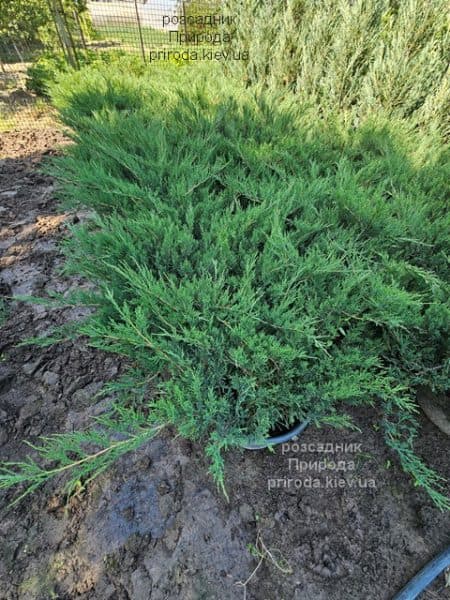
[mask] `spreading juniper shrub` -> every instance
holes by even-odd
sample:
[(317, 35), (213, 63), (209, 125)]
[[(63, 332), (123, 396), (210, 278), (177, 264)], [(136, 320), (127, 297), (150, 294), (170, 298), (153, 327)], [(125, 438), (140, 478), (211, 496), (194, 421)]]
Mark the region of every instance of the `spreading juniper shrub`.
[[(76, 86), (62, 83), (55, 96), (64, 120), (74, 129), (75, 144), (52, 164), (64, 202), (94, 210), (91, 220), (75, 226), (65, 244), (67, 273), (79, 273), (97, 285), (94, 293), (75, 294), (71, 300), (96, 307), (91, 317), (74, 327), (74, 334), (86, 336), (92, 346), (128, 357), (133, 367), (125, 378), (106, 386), (118, 396), (111, 414), (98, 420), (91, 430), (44, 440), (40, 452), (52, 465), (31, 461), (4, 469), (0, 485), (27, 484), (26, 493), (57, 472), (71, 470), (70, 488), (107, 467), (121, 453), (144, 442), (162, 426), (171, 424), (186, 438), (204, 441), (216, 482), (224, 484), (223, 450), (265, 436), (272, 430), (308, 418), (314, 423), (349, 424), (347, 405), (377, 405), (381, 416), (381, 432), (417, 485), (423, 486), (441, 508), (449, 505), (440, 488), (440, 478), (412, 452), (416, 432), (414, 390), (419, 383), (443, 390), (449, 387), (448, 337), (450, 326), (448, 264), (449, 216), (442, 198), (447, 162), (439, 149), (420, 154), (412, 132), (370, 122), (353, 131), (310, 117), (299, 108), (277, 97), (236, 94), (225, 86), (192, 85), (191, 92), (181, 83), (162, 88), (159, 82), (137, 81), (125, 92), (135, 99), (128, 111), (114, 105), (113, 78), (99, 89), (95, 77), (87, 76)], [(94, 107), (79, 106), (87, 97)]]
[(224, 68), (247, 84), (262, 86), (278, 90), (287, 89), (300, 99), (312, 102), (324, 111), (338, 111), (356, 119), (382, 111), (389, 115), (411, 119), (421, 124), (438, 129), (447, 139), (450, 131), (448, 70), (450, 41), (446, 0), (399, 2), (395, 0), (368, 0), (364, 2), (324, 0), (265, 0), (224, 0), (223, 9), (233, 20), (231, 50), (238, 52), (248, 51), (248, 60), (225, 61)]

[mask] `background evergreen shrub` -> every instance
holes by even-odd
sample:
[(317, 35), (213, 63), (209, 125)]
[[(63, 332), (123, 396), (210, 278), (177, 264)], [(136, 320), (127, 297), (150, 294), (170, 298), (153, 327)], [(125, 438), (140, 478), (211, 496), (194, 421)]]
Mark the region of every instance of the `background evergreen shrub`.
[[(47, 52), (34, 61), (27, 69), (27, 73), (26, 86), (28, 90), (32, 91), (41, 96), (48, 96), (50, 87), (55, 85), (62, 73), (71, 73), (73, 77), (77, 77), (77, 71), (69, 65), (63, 52)], [(115, 72), (131, 73), (138, 75), (142, 75), (145, 71), (145, 66), (140, 57), (122, 50), (117, 50), (113, 49), (105, 51), (91, 50), (85, 50), (77, 49), (77, 58), (81, 67), (100, 65), (114, 65)]]
[(133, 367), (125, 378), (106, 388), (118, 393), (114, 411), (90, 431), (46, 439), (40, 451), (45, 458), (57, 461), (51, 467), (29, 460), (16, 467), (5, 466), (0, 485), (27, 483), (25, 494), (53, 474), (72, 468), (71, 486), (98, 473), (121, 453), (151, 437), (159, 426), (171, 424), (186, 438), (205, 441), (213, 475), (223, 485), (223, 450), (252, 438), (264, 437), (275, 427), (308, 418), (314, 423), (349, 424), (348, 405), (377, 405), (386, 442), (397, 451), (403, 467), (443, 508), (449, 503), (439, 490), (439, 478), (412, 451), (416, 431), (414, 389), (417, 384), (449, 389), (449, 268), (450, 218), (446, 203), (449, 168), (448, 150), (404, 122), (367, 121), (357, 128), (342, 127), (336, 117), (319, 120), (316, 113), (274, 93), (238, 92), (231, 84), (184, 69), (161, 80), (90, 68), (62, 81), (53, 96), (65, 122), (73, 129), (75, 142), (53, 165), (63, 201), (94, 210), (90, 221), (72, 227), (72, 237), (66, 241), (67, 272), (81, 274), (96, 284), (96, 291), (65, 299), (95, 307), (95, 313), (81, 324), (74, 324), (74, 334), (87, 336), (90, 345), (128, 357)]
[(346, 113), (353, 120), (382, 111), (391, 116), (413, 118), (418, 123), (438, 128), (447, 138), (450, 133), (450, 36), (448, 3), (444, 0), (224, 0), (225, 10), (237, 18), (233, 42), (236, 48), (249, 51), (249, 61), (229, 61), (226, 67), (249, 84), (293, 91), (301, 98), (327, 111)]

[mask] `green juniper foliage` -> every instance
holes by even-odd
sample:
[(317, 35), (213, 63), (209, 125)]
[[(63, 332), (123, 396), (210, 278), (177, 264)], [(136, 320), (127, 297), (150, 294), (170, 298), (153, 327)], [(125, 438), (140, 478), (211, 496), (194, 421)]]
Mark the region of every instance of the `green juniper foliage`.
[(414, 118), (417, 122), (436, 127), (445, 135), (450, 135), (450, 37), (448, 1), (442, 0), (224, 0), (226, 13), (237, 17), (233, 43), (236, 49), (249, 51), (249, 61), (228, 61), (225, 66), (249, 83), (277, 89), (282, 88), (292, 90), (302, 99), (315, 104), (325, 111), (339, 110), (357, 118), (383, 110), (390, 115)]
[(262, 439), (277, 425), (288, 425), (303, 419), (340, 425), (347, 423), (347, 405), (377, 406), (387, 444), (397, 451), (402, 466), (442, 509), (450, 505), (440, 489), (440, 479), (412, 451), (416, 432), (414, 387), (420, 384), (449, 389), (449, 267), (450, 219), (446, 203), (449, 168), (448, 151), (422, 132), (416, 134), (407, 123), (367, 121), (357, 129), (341, 127), (337, 119), (321, 119), (296, 103), (272, 93), (239, 92), (212, 76), (203, 80), (201, 70), (162, 78), (127, 76), (113, 71), (87, 69), (62, 81), (53, 94), (64, 121), (73, 128), (75, 142), (51, 168), (60, 183), (60, 195), (67, 204), (91, 208), (92, 218), (72, 227), (72, 236), (66, 242), (66, 272), (81, 274), (96, 284), (96, 291), (77, 295), (78, 302), (95, 307), (93, 314), (75, 328), (92, 346), (130, 358), (133, 367), (128, 376), (107, 388), (119, 392), (115, 414), (89, 432), (50, 438), (39, 451), (43, 458), (55, 460), (55, 466), (41, 467), (34, 462), (4, 467), (0, 487), (24, 482), (31, 490), (60, 470), (74, 468), (71, 482), (94, 476), (120, 454), (153, 435), (155, 427), (171, 424), (186, 438), (205, 441), (213, 475), (223, 486), (223, 451), (250, 438)]
[[(35, 60), (27, 69), (27, 74), (26, 85), (27, 89), (41, 96), (49, 96), (49, 88), (57, 82), (61, 74), (66, 73), (70, 73), (74, 74), (75, 70), (69, 65), (63, 51), (53, 52), (48, 51)], [(88, 65), (112, 65), (125, 71), (140, 75), (145, 72), (145, 65), (139, 56), (120, 50), (108, 50), (104, 51), (92, 50), (85, 50), (77, 49), (77, 61), (81, 67)]]
[[(96, 418), (96, 427), (87, 431), (59, 434), (41, 439), (42, 443), (38, 446), (29, 444), (31, 448), (37, 451), (42, 461), (38, 462), (31, 456), (20, 462), (11, 462), (4, 465), (1, 470), (0, 481), (0, 488), (16, 485), (25, 485), (25, 490), (14, 500), (13, 505), (36, 489), (48, 479), (69, 472), (69, 478), (66, 485), (68, 496), (78, 491), (107, 468), (120, 456), (140, 446), (151, 438), (160, 430), (161, 426), (150, 426), (143, 413), (130, 408), (117, 405), (111, 413)], [(56, 466), (42, 466), (43, 459)]]

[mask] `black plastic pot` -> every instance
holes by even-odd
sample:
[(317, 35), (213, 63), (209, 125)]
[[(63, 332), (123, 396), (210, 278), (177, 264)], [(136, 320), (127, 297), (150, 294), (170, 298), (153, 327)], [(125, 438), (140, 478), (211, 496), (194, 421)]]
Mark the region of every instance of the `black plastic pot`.
[(257, 450), (269, 447), (270, 446), (285, 443), (289, 441), (296, 436), (303, 432), (309, 423), (307, 420), (297, 424), (291, 428), (275, 436), (266, 438), (262, 440), (249, 440), (241, 445), (242, 447), (249, 450)]

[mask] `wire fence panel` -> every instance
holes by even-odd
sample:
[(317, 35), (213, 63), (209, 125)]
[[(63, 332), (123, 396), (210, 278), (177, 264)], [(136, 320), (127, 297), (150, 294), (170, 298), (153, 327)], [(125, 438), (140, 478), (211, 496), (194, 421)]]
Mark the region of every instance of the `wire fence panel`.
[[(219, 31), (217, 25), (211, 24), (211, 15), (220, 13), (221, 0), (42, 0), (42, 7), (34, 14), (20, 14), (13, 9), (14, 0), (10, 0), (9, 23), (0, 14), (0, 131), (16, 126), (33, 127), (37, 125), (37, 118), (42, 112), (42, 100), (36, 103), (36, 88), (29, 85), (28, 68), (41, 57), (44, 61), (50, 56), (76, 69), (85, 64), (92, 52), (118, 51), (134, 53), (147, 64), (152, 63), (152, 56), (166, 49), (180, 50), (193, 45), (198, 46), (205, 33)], [(31, 110), (37, 106), (37, 114)], [(46, 63), (42, 68), (50, 68)]]
[(40, 107), (36, 105), (36, 98), (27, 89), (26, 83), (27, 77), (27, 69), (33, 60), (39, 57), (41, 50), (23, 40), (7, 41), (0, 39), (0, 132), (19, 127), (32, 128), (40, 114)]
[(169, 33), (164, 24), (164, 16), (177, 14), (177, 6), (174, 2), (166, 1), (147, 2), (143, 3), (136, 0), (107, 2), (102, 0), (88, 2), (88, 8), (93, 27), (98, 36), (126, 50), (139, 51), (145, 60), (149, 50), (155, 46), (170, 45)]

